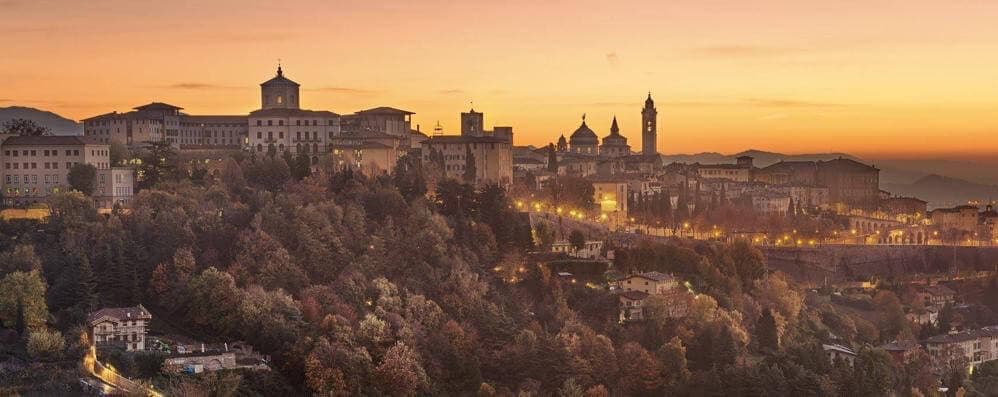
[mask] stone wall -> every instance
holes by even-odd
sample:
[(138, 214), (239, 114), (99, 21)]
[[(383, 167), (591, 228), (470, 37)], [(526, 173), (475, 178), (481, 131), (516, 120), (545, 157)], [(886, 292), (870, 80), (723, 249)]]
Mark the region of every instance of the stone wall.
[(914, 274), (949, 273), (964, 271), (996, 270), (998, 266), (998, 247), (922, 246), (831, 245), (825, 245), (812, 248), (794, 248), (760, 247), (766, 258), (771, 269), (783, 271), (805, 284), (818, 285), (837, 282), (868, 279), (874, 277), (883, 279), (910, 276)]

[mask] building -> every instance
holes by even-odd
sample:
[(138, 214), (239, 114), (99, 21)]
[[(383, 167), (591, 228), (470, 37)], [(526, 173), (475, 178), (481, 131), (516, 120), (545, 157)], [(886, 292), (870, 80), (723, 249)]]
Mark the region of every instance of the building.
[(659, 272), (647, 272), (645, 273), (634, 274), (620, 279), (615, 282), (615, 288), (624, 291), (639, 291), (648, 294), (656, 294), (663, 295), (673, 293), (679, 287), (679, 283), (673, 276)]
[(722, 179), (737, 182), (749, 182), (751, 179), (751, 165), (747, 166), (743, 164), (695, 164), (697, 174), (700, 178), (715, 179)]
[(887, 214), (891, 218), (907, 224), (915, 224), (927, 218), (927, 202), (913, 197), (891, 197), (880, 201), (880, 210)]
[(93, 117), (83, 120), (85, 136), (90, 136), (102, 143), (117, 143), (133, 146), (141, 146), (154, 142), (168, 142), (179, 149), (239, 149), (243, 145), (247, 135), (247, 117), (239, 115), (189, 115), (182, 112), (183, 108), (160, 102), (153, 102), (148, 104), (136, 107), (132, 111), (123, 113), (113, 112)]
[(664, 298), (669, 302), (665, 308), (667, 317), (675, 318), (684, 316), (688, 307), (688, 302), (689, 295), (686, 290), (680, 287), (678, 282), (673, 276), (658, 272), (648, 272), (635, 274), (618, 279), (612, 283), (612, 289), (618, 292), (620, 307), (619, 319), (621, 322), (642, 320), (647, 318), (645, 308), (650, 296), (659, 296)]
[(513, 171), (512, 144), (504, 140), (493, 137), (444, 135), (431, 137), (422, 143), (423, 164), (428, 164), (434, 161), (443, 161), (442, 167), (445, 177), (460, 180), (466, 180), (465, 175), (467, 167), (470, 163), (474, 164), (475, 177), (473, 181), (468, 181), (480, 186), (487, 184), (497, 184), (507, 188), (512, 182)]
[(399, 159), (405, 152), (400, 139), (391, 135), (375, 132), (365, 133), (351, 134), (333, 138), (330, 142), (330, 146), (333, 162), (336, 167), (343, 169), (348, 168), (359, 171), (368, 176), (376, 176), (392, 173)]
[(582, 124), (570, 135), (568, 147), (570, 152), (577, 155), (594, 156), (598, 155), (599, 140), (595, 132), (586, 125), (585, 119), (585, 115), (582, 116)]
[(815, 162), (809, 161), (781, 161), (760, 169), (755, 172), (754, 181), (761, 182), (771, 185), (786, 185), (793, 184), (805, 186), (815, 186), (817, 167)]
[(93, 195), (96, 205), (102, 208), (109, 208), (118, 202), (127, 202), (133, 194), (134, 174), (130, 168), (114, 168), (110, 166), (110, 146), (106, 143), (99, 142), (97, 138), (84, 136), (11, 136), (0, 143), (0, 160), (3, 164), (0, 175), (3, 185), (3, 196), (6, 204), (43, 202), (50, 195), (56, 192), (70, 190), (68, 177), (72, 167), (77, 164), (90, 164), (97, 170)]
[(761, 214), (787, 216), (790, 207), (791, 201), (791, 196), (773, 192), (758, 192), (760, 193), (753, 194), (751, 199), (753, 208), (754, 211)]
[(610, 130), (610, 134), (604, 138), (601, 146), (599, 150), (599, 155), (603, 157), (612, 158), (627, 156), (631, 154), (631, 149), (627, 142), (627, 138), (621, 135), (616, 117), (614, 116)]
[(152, 316), (150, 312), (141, 305), (133, 307), (119, 308), (104, 308), (89, 314), (88, 319), (88, 325), (92, 332), (92, 340), (97, 347), (121, 347), (128, 351), (138, 351), (145, 350), (147, 328)]
[(469, 112), (461, 113), (461, 136), (480, 137), (485, 136), (484, 121), (484, 114), (480, 112), (476, 112), (472, 107)]
[(279, 154), (287, 151), (294, 155), (303, 154), (309, 156), (313, 164), (318, 163), (318, 156), (327, 152), (330, 139), (340, 135), (340, 115), (329, 111), (317, 111), (300, 109), (299, 84), (283, 76), (283, 69), (279, 66), (275, 77), (261, 84), (261, 108), (250, 113), (248, 118), (249, 126), (247, 145), (248, 149), (259, 154)]
[(405, 110), (383, 106), (359, 111), (352, 115), (343, 116), (341, 122), (341, 130), (342, 134), (377, 132), (383, 133), (400, 138), (402, 144), (407, 148), (414, 147), (411, 141), (413, 132), (411, 128), (411, 116), (416, 113)]
[(601, 219), (607, 220), (613, 224), (621, 225), (625, 222), (628, 216), (628, 182), (625, 180), (604, 179), (592, 181), (594, 192), (593, 200), (599, 207)]
[(855, 208), (873, 209), (877, 207), (880, 199), (879, 178), (879, 169), (850, 159), (839, 158), (833, 160), (817, 162), (817, 171), (815, 179), (817, 185), (827, 187), (829, 191), (829, 202), (834, 203), (840, 203)]
[(929, 355), (938, 366), (951, 358), (951, 355), (962, 355), (966, 357), (971, 368), (975, 367), (985, 362), (998, 359), (998, 326), (991, 326), (974, 330), (970, 330), (957, 333), (939, 335), (931, 337), (923, 342)]
[(928, 308), (933, 307), (940, 310), (945, 305), (954, 303), (956, 296), (956, 292), (953, 290), (941, 284), (937, 284), (935, 285), (919, 287), (916, 292), (915, 295), (918, 300), (922, 301), (925, 307)]
[(641, 154), (647, 156), (658, 156), (657, 145), (657, 110), (649, 92), (648, 96), (645, 102), (644, 108), (642, 110), (642, 149)]
[(929, 213), (929, 217), (933, 225), (943, 230), (952, 229), (969, 233), (977, 231), (979, 218), (978, 207), (969, 205), (962, 205), (951, 208), (941, 208), (933, 210)]
[(837, 360), (841, 360), (848, 364), (851, 368), (853, 365), (857, 354), (851, 348), (838, 344), (822, 344), (822, 348), (825, 352), (830, 361), (834, 364)]
[(552, 243), (551, 251), (557, 253), (563, 253), (570, 257), (581, 259), (598, 259), (602, 252), (603, 244), (603, 240), (587, 240), (581, 248), (577, 248), (569, 242), (565, 240), (560, 240)]

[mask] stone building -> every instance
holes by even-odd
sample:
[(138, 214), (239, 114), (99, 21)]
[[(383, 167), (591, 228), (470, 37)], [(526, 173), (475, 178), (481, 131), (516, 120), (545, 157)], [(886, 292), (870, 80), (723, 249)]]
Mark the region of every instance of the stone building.
[(248, 119), (249, 127), (247, 143), (250, 150), (261, 154), (289, 152), (293, 155), (304, 154), (310, 157), (313, 164), (318, 163), (318, 156), (327, 153), (329, 141), (340, 134), (340, 116), (334, 112), (300, 109), (299, 84), (284, 76), (282, 68), (279, 66), (275, 77), (261, 84), (261, 108), (250, 113)]
[(134, 171), (129, 168), (114, 168), (110, 166), (110, 151), (109, 144), (100, 142), (94, 137), (78, 136), (11, 136), (0, 143), (0, 162), (4, 166), (0, 171), (0, 179), (3, 185), (3, 196), (6, 204), (42, 202), (50, 195), (57, 192), (70, 190), (68, 174), (75, 164), (90, 164), (97, 170), (93, 195), (96, 205), (101, 208), (110, 208), (115, 203), (129, 201), (133, 193)]
[(582, 123), (570, 136), (568, 148), (571, 154), (590, 156), (597, 156), (598, 152), (599, 140), (595, 132), (586, 125), (585, 116), (583, 116)]
[(90, 329), (93, 343), (98, 347), (121, 347), (128, 351), (138, 351), (145, 350), (147, 328), (152, 317), (150, 312), (140, 304), (134, 307), (118, 308), (104, 308), (88, 314), (88, 325)]
[(929, 217), (933, 225), (942, 230), (953, 229), (963, 232), (971, 233), (977, 231), (979, 218), (978, 211), (978, 207), (969, 205), (962, 205), (951, 208), (939, 208), (934, 210), (929, 213)]
[(422, 143), (421, 154), (425, 165), (442, 158), (444, 175), (448, 178), (459, 180), (464, 180), (469, 154), (475, 165), (475, 177), (473, 183), (477, 185), (494, 184), (507, 187), (512, 183), (513, 172), (512, 145), (504, 140), (493, 137), (484, 137), (448, 135), (430, 137)]
[(924, 342), (926, 349), (937, 368), (943, 367), (949, 359), (948, 355), (962, 355), (967, 359), (971, 368), (986, 362), (998, 359), (998, 326), (991, 326), (978, 329), (948, 334), (939, 335), (928, 338)]
[(657, 110), (649, 92), (648, 96), (645, 102), (644, 108), (642, 110), (642, 154), (646, 156), (658, 156), (657, 145)]
[(182, 112), (183, 108), (160, 102), (155, 102), (136, 107), (133, 111), (123, 113), (113, 112), (93, 117), (83, 120), (84, 128), (84, 135), (93, 137), (102, 143), (118, 143), (130, 146), (143, 146), (149, 143), (165, 141), (180, 149), (237, 149), (243, 146), (247, 133), (247, 117), (238, 115), (189, 115)]

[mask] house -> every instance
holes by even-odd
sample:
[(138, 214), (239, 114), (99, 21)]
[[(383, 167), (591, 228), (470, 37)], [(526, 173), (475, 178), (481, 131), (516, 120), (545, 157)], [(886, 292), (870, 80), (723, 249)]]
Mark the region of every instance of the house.
[(930, 307), (941, 308), (947, 304), (954, 304), (956, 292), (943, 285), (938, 284), (931, 286), (927, 286), (919, 288), (915, 296), (924, 303), (925, 307)]
[(674, 291), (678, 286), (678, 282), (673, 276), (658, 272), (647, 272), (628, 276), (616, 281), (616, 288), (623, 291), (640, 291), (649, 294), (668, 294)]
[(91, 330), (94, 344), (98, 347), (122, 347), (127, 351), (138, 351), (145, 350), (145, 340), (148, 325), (152, 317), (150, 312), (140, 304), (134, 307), (116, 308), (103, 308), (95, 312), (90, 313), (88, 317), (88, 324)]
[(912, 310), (905, 314), (907, 320), (917, 324), (937, 324), (939, 309), (934, 306), (927, 306), (922, 310)]
[(985, 362), (998, 359), (998, 326), (990, 326), (974, 330), (969, 330), (957, 333), (944, 334), (931, 337), (924, 341), (925, 347), (933, 361), (937, 363), (948, 360), (948, 354), (962, 354), (967, 358), (971, 368)]
[(557, 253), (564, 253), (570, 257), (582, 259), (598, 259), (602, 251), (603, 245), (603, 241), (599, 240), (586, 240), (582, 247), (578, 249), (566, 240), (560, 240), (552, 243), (551, 251)]
[(891, 354), (895, 361), (902, 364), (910, 355), (921, 348), (921, 347), (917, 341), (909, 340), (903, 341), (894, 341), (880, 346), (880, 348)]
[(617, 291), (620, 304), (620, 321), (636, 321), (646, 319), (644, 308), (650, 296), (660, 296), (667, 300), (669, 304), (666, 308), (666, 315), (671, 318), (676, 318), (684, 316), (688, 307), (689, 295), (686, 290), (680, 287), (678, 282), (673, 276), (658, 272), (647, 272), (623, 277), (611, 283), (612, 290)]
[(842, 360), (852, 367), (856, 358), (857, 354), (850, 348), (840, 344), (822, 344), (822, 348), (833, 364), (838, 360)]

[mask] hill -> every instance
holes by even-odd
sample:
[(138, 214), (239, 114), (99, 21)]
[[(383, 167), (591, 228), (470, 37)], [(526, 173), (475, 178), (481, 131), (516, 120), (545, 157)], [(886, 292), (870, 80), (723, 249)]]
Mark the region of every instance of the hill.
[(889, 191), (901, 195), (918, 197), (929, 202), (931, 207), (943, 207), (964, 204), (972, 200), (988, 200), (998, 197), (998, 186), (982, 184), (961, 179), (934, 174), (930, 174), (921, 178), (910, 184), (888, 184), (883, 186)]
[(54, 135), (83, 135), (83, 126), (75, 121), (61, 116), (55, 113), (34, 108), (17, 106), (10, 107), (0, 107), (0, 124), (4, 123), (12, 119), (18, 119), (18, 118), (31, 120), (40, 125), (49, 128)]

